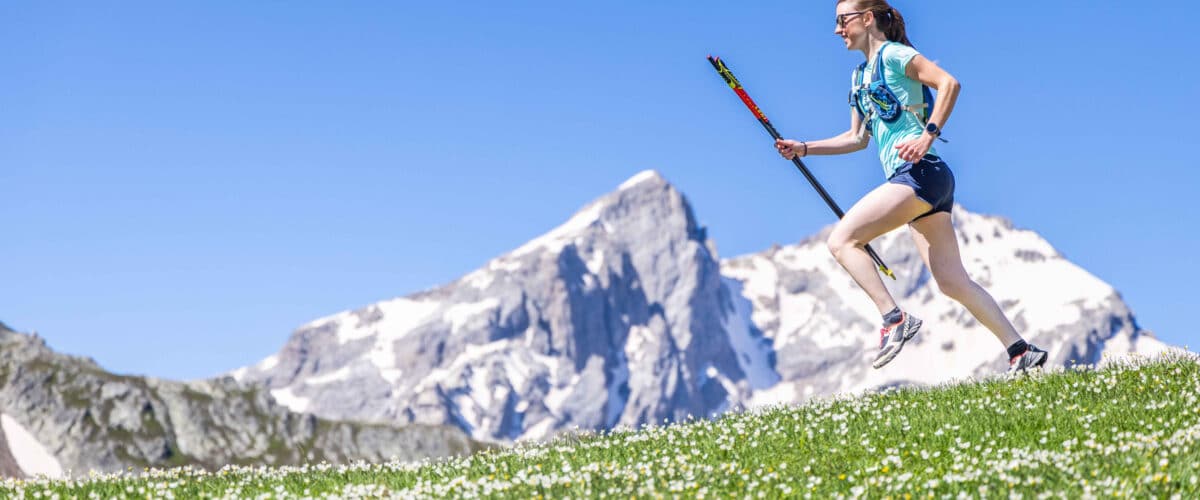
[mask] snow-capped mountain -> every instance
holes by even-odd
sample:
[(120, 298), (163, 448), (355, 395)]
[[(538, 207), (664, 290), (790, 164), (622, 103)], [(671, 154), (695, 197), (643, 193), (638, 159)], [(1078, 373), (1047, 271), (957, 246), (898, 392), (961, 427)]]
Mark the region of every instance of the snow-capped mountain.
[[(883, 279), (900, 306), (924, 320), (922, 330), (894, 361), (877, 371), (869, 365), (878, 348), (881, 318), (873, 303), (833, 258), (824, 242), (833, 226), (801, 243), (722, 261), (722, 272), (754, 310), (750, 319), (772, 343), (783, 382), (754, 396), (753, 404), (802, 400), (808, 397), (910, 383), (930, 384), (1003, 372), (1007, 367), (1006, 347), (959, 303), (942, 294), (919, 256), (905, 226), (872, 241), (872, 245), (897, 276), (897, 280)], [(993, 296), (1025, 339), (1050, 352), (1050, 365), (1091, 364), (1102, 363), (1102, 354), (1154, 354), (1167, 347), (1140, 326), (1115, 289), (1067, 260), (1035, 232), (1015, 228), (1009, 220), (972, 213), (956, 204), (952, 215), (966, 272)]]
[[(685, 198), (654, 171), (646, 171), (588, 205), (561, 226), (447, 285), (313, 321), (297, 330), (279, 353), (233, 373), (239, 380), (265, 384), (280, 404), (328, 418), (457, 425), (479, 440), (540, 439), (573, 427), (599, 429), (655, 423), (717, 413), (736, 405), (802, 401), (810, 397), (905, 383), (932, 383), (1004, 370), (1003, 347), (960, 306), (939, 293), (902, 229), (871, 243), (901, 280), (889, 284), (901, 305), (926, 321), (921, 334), (888, 367), (872, 371), (869, 360), (877, 346), (879, 313), (825, 249), (824, 232), (799, 244), (720, 261)], [(1070, 263), (1033, 232), (1019, 230), (1003, 219), (973, 214), (956, 206), (955, 223), (968, 272), (995, 296), (1027, 339), (1051, 351), (1053, 364), (1096, 363), (1102, 353), (1154, 352), (1165, 347), (1139, 326), (1114, 289)]]
[(763, 344), (744, 323), (721, 276), (719, 263), (684, 197), (655, 172), (643, 172), (587, 206), (561, 226), (448, 285), (317, 320), (298, 329), (279, 354), (233, 374), (239, 379), (266, 384), (277, 400), (295, 410), (354, 419), (458, 425), (480, 439), (503, 440), (544, 437), (572, 427), (597, 429), (713, 414), (777, 381)]

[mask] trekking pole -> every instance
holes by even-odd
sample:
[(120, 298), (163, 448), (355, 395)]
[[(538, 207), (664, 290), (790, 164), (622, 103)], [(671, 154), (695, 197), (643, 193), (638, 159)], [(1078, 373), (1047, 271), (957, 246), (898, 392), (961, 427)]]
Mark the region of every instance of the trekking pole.
[[(722, 60), (709, 55), (707, 58), (714, 68), (750, 110), (774, 139), (779, 140), (781, 136), (750, 97)], [(827, 192), (806, 167), (799, 157), (795, 156), (791, 159), (795, 165), (834, 212), (839, 219), (844, 218), (844, 213)], [(864, 248), (877, 265), (881, 272), (895, 280), (895, 276), (871, 247), (868, 243)]]

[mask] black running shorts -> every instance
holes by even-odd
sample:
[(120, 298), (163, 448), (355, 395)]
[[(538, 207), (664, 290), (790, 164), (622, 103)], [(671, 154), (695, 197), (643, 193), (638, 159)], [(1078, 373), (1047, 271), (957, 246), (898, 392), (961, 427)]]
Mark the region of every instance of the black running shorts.
[(954, 192), (955, 182), (954, 177), (948, 165), (935, 155), (926, 155), (916, 163), (906, 162), (888, 179), (889, 183), (905, 185), (913, 188), (918, 198), (932, 205), (932, 209), (914, 220), (940, 212), (950, 213), (954, 202)]

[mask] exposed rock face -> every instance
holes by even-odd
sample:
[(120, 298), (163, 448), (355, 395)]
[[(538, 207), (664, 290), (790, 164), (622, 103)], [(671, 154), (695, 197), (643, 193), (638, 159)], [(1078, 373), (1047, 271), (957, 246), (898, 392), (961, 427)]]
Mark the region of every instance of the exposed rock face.
[[(424, 426), (397, 428), (380, 424), (359, 424), (324, 420), (309, 414), (296, 414), (275, 403), (262, 388), (244, 386), (231, 378), (185, 383), (107, 373), (91, 360), (54, 353), (40, 339), (14, 332), (0, 324), (0, 412), (20, 422), (59, 462), (63, 470), (81, 473), (91, 470), (113, 472), (130, 468), (196, 465), (214, 469), (226, 464), (296, 464), (308, 461), (346, 462), (358, 459), (380, 461), (392, 458), (411, 459), (469, 453), (480, 445), (455, 428)], [(12, 476), (21, 475), (4, 456), (14, 453), (8, 446), (0, 446), (0, 472)]]
[[(316, 320), (298, 329), (279, 353), (234, 373), (240, 380), (264, 384), (283, 405), (329, 417), (405, 423), (452, 424), (486, 440), (538, 439), (574, 427), (593, 429), (656, 423), (723, 411), (733, 405), (802, 401), (810, 397), (908, 383), (930, 383), (1005, 370), (1004, 349), (964, 308), (941, 294), (903, 229), (872, 242), (900, 279), (888, 284), (902, 305), (926, 321), (923, 331), (898, 359), (881, 370), (871, 370), (869, 361), (877, 348), (879, 314), (824, 246), (827, 230), (801, 243), (720, 262), (685, 198), (655, 172), (643, 172), (584, 208), (563, 225), (448, 285)], [(1003, 219), (976, 215), (956, 206), (955, 222), (967, 271), (993, 294), (1026, 338), (1051, 351), (1053, 364), (1098, 362), (1102, 353), (1153, 352), (1164, 346), (1139, 326), (1115, 290), (1067, 261), (1035, 233), (1015, 229)]]

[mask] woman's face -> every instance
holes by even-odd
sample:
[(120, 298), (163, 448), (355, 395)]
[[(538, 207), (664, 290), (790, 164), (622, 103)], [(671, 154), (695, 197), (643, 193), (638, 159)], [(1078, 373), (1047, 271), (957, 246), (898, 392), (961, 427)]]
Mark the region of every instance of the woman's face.
[(868, 45), (868, 30), (865, 24), (866, 17), (874, 15), (868, 12), (857, 10), (854, 2), (839, 2), (836, 11), (835, 34), (842, 38), (848, 50), (864, 50)]

